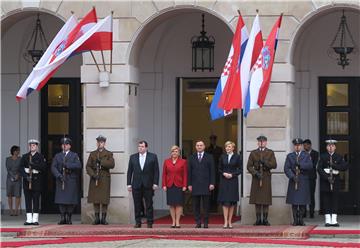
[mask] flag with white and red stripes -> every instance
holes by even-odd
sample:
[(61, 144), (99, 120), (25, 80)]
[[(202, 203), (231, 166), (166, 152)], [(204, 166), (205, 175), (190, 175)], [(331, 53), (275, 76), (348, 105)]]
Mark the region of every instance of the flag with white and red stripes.
[(278, 37), (282, 19), (282, 14), (276, 22), (273, 27), (264, 46), (263, 47), (251, 71), (250, 89), (249, 100), (249, 105), (245, 116), (250, 110), (254, 109), (261, 108), (264, 104), (269, 87), (271, 78), (275, 55), (278, 41)]

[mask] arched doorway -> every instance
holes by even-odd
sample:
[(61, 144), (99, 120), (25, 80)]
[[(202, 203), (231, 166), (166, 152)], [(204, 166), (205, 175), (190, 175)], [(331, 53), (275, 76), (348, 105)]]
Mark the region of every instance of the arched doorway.
[[(157, 153), (162, 171), (162, 163), (169, 155), (169, 150), (172, 145), (177, 144), (183, 148), (183, 155), (187, 156), (194, 151), (195, 140), (203, 139), (208, 146), (210, 134), (216, 134), (218, 138), (217, 145), (222, 146), (226, 140), (233, 140), (237, 143), (241, 140), (240, 133), (240, 127), (237, 113), (228, 119), (210, 122), (209, 107), (210, 102), (206, 99), (208, 93), (214, 92), (217, 81), (222, 71), (230, 46), (233, 35), (228, 23), (219, 17), (209, 13), (198, 7), (193, 8), (185, 8), (173, 9), (161, 14), (152, 20), (140, 31), (132, 44), (129, 56), (129, 63), (134, 69), (139, 84), (137, 91), (138, 97), (137, 108), (138, 115), (137, 119), (138, 125), (137, 138), (149, 141), (149, 150)], [(192, 72), (191, 55), (191, 37), (199, 34), (201, 27), (201, 13), (205, 13), (205, 29), (207, 34), (215, 37), (215, 70), (211, 72)], [(155, 193), (154, 204), (156, 209), (167, 209), (165, 193), (160, 190)], [(216, 195), (214, 195), (213, 204), (213, 210), (216, 211)], [(186, 212), (191, 210), (191, 203), (184, 207)], [(231, 23), (236, 25), (236, 19)]]
[[(9, 148), (13, 145), (20, 145), (22, 154), (28, 151), (27, 140), (31, 138), (35, 138), (40, 140), (41, 151), (45, 156), (47, 160), (48, 170), (44, 184), (41, 200), (41, 211), (44, 213), (53, 213), (58, 211), (53, 199), (54, 197), (54, 187), (53, 178), (50, 170), (51, 160), (54, 154), (60, 150), (58, 145), (51, 145), (53, 141), (59, 142), (58, 138), (64, 135), (78, 135), (78, 137), (73, 150), (82, 155), (81, 148), (82, 138), (80, 130), (81, 128), (81, 106), (75, 102), (81, 101), (80, 78), (80, 67), (83, 59), (79, 56), (72, 58), (63, 65), (45, 87), (40, 92), (34, 92), (29, 95), (27, 99), (17, 103), (15, 97), (17, 92), (31, 71), (33, 64), (25, 60), (23, 55), (26, 51), (26, 47), (36, 24), (37, 14), (40, 14), (40, 18), (46, 38), (49, 44), (64, 23), (62, 18), (46, 12), (38, 11), (33, 9), (16, 11), (5, 17), (1, 22), (1, 30), (2, 34), (1, 51), (2, 60), (1, 79), (2, 83), (1, 88), (2, 109), (1, 110), (1, 153), (3, 158), (9, 154)], [(69, 105), (65, 110), (63, 106), (53, 106), (52, 112), (49, 108), (53, 100), (50, 96), (54, 97), (58, 99), (63, 98), (66, 94)], [(69, 114), (73, 112), (76, 107), (77, 115), (78, 119), (71, 118)], [(70, 125), (77, 125), (76, 133), (69, 129)], [(60, 112), (64, 113), (60, 121), (56, 118)], [(6, 173), (2, 173), (3, 185), (6, 181)], [(2, 191), (2, 200), (6, 197), (5, 191)], [(49, 137), (55, 132), (59, 137)], [(64, 116), (69, 115), (65, 122)], [(71, 89), (76, 85), (76, 90)], [(62, 132), (67, 129), (69, 132)], [(64, 91), (59, 91), (59, 89), (64, 89)], [(66, 87), (71, 84), (72, 87)]]
[[(349, 171), (341, 175), (342, 181), (342, 187), (340, 199), (341, 204), (340, 208), (343, 214), (360, 214), (360, 197), (358, 179), (360, 175), (360, 157), (359, 144), (360, 116), (359, 112), (360, 80), (360, 62), (358, 54), (352, 55), (350, 65), (344, 69), (327, 55), (327, 50), (335, 35), (344, 9), (350, 30), (357, 44), (360, 42), (359, 36), (360, 9), (347, 6), (337, 6), (326, 8), (308, 18), (299, 29), (293, 41), (291, 59), (296, 71), (296, 78), (294, 100), (294, 136), (311, 138), (314, 149), (325, 153), (325, 140), (331, 138), (339, 140), (336, 150), (347, 159), (350, 165)], [(321, 196), (317, 187), (315, 209), (321, 210)]]

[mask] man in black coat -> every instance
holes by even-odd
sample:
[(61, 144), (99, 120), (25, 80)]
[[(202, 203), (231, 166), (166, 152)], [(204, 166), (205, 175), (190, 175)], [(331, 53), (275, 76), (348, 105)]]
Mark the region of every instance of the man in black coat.
[(141, 226), (141, 210), (142, 200), (145, 200), (146, 213), (147, 221), (147, 227), (152, 229), (153, 221), (153, 199), (154, 191), (158, 188), (159, 182), (159, 167), (157, 155), (153, 153), (148, 152), (148, 143), (145, 141), (140, 141), (138, 144), (138, 153), (134, 154), (130, 156), (127, 174), (127, 183), (128, 191), (132, 193), (134, 202), (135, 218), (136, 223), (134, 227), (139, 229)]
[(344, 171), (348, 169), (348, 165), (345, 161), (343, 157), (339, 154), (335, 152), (337, 140), (326, 140), (327, 146), (326, 145), (327, 152), (321, 154), (317, 170), (318, 170), (320, 177), (320, 188), (321, 194), (323, 198), (323, 204), (325, 215), (325, 226), (339, 226), (337, 221), (338, 203), (338, 193), (340, 190), (340, 171)]
[(54, 158), (52, 162), (51, 169), (52, 173), (56, 179), (55, 203), (59, 205), (60, 214), (61, 218), (58, 223), (59, 225), (68, 224), (72, 224), (72, 214), (75, 207), (79, 202), (80, 196), (80, 183), (81, 163), (78, 155), (70, 150), (72, 142), (70, 138), (64, 137), (60, 141), (62, 148), (62, 152), (57, 153)]
[[(317, 170), (316, 172), (317, 165), (319, 158), (319, 152), (315, 150), (312, 149), (312, 144), (310, 139), (306, 139), (303, 143), (304, 149), (305, 152), (309, 153), (313, 166), (313, 168), (308, 172), (309, 174), (310, 194), (310, 198), (311, 202), (309, 206), (310, 218), (314, 218), (315, 198), (315, 193), (317, 174)], [(304, 217), (306, 217), (306, 211), (305, 209)]]
[(201, 228), (201, 221), (200, 208), (201, 200), (203, 205), (204, 213), (204, 228), (208, 228), (209, 208), (209, 198), (213, 189), (214, 191), (215, 177), (215, 169), (213, 157), (211, 154), (204, 152), (205, 148), (205, 144), (202, 140), (196, 141), (195, 147), (197, 152), (192, 155), (188, 160), (188, 188), (192, 195), (192, 201), (194, 213), (196, 224), (195, 228)]
[(26, 221), (23, 225), (39, 225), (39, 213), (40, 197), (42, 188), (43, 178), (46, 171), (46, 163), (45, 159), (42, 154), (39, 153), (38, 150), (39, 141), (33, 139), (28, 140), (29, 148), (29, 152), (23, 155), (20, 162), (20, 172), (23, 178), (23, 187), (25, 199), (26, 211)]

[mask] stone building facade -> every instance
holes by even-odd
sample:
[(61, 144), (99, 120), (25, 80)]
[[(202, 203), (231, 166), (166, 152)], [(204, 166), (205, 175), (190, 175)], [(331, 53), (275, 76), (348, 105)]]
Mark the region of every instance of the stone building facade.
[[(79, 77), (83, 86), (83, 155), (84, 161), (95, 147), (95, 137), (100, 133), (108, 137), (107, 148), (115, 153), (116, 168), (112, 171), (111, 200), (109, 208), (109, 219), (111, 223), (128, 223), (133, 221), (132, 198), (126, 188), (126, 173), (129, 155), (135, 152), (138, 139), (149, 140), (150, 150), (158, 154), (161, 161), (168, 156), (169, 147), (176, 143), (177, 123), (175, 98), (177, 93), (176, 78), (197, 77), (218, 77), (224, 64), (238, 17), (237, 10), (240, 10), (249, 31), (258, 8), (264, 40), (281, 12), (284, 14), (270, 88), (264, 108), (254, 111), (245, 119), (238, 118), (237, 143), (242, 145), (245, 168), (249, 152), (256, 147), (256, 137), (261, 133), (269, 138), (269, 147), (275, 151), (278, 167), (273, 174), (273, 205), (270, 209), (271, 224), (287, 224), (290, 220), (290, 208), (285, 202), (287, 179), (282, 171), (286, 155), (292, 149), (291, 140), (296, 136), (312, 138), (314, 147), (320, 149), (318, 76), (359, 76), (359, 58), (354, 57), (345, 71), (326, 55), (326, 50), (337, 29), (342, 9), (346, 9), (353, 37), (359, 45), (360, 6), (358, 1), (307, 0), (301, 1), (227, 1), (217, 0), (157, 1), (58, 1), (1, 1), (2, 64), (9, 60), (14, 60), (10, 66), (2, 66), (1, 101), (1, 155), (2, 163), (11, 144), (20, 144), (23, 152), (26, 150), (26, 139), (34, 137), (40, 139), (41, 118), (40, 97), (38, 93), (18, 105), (15, 101), (15, 93), (32, 66), (26, 65), (19, 71), (14, 70), (21, 59), (9, 58), (8, 48), (18, 55), (21, 44), (17, 47), (11, 47), (10, 43), (4, 40), (16, 23), (39, 12), (49, 16), (57, 30), (73, 11), (80, 18), (95, 5), (99, 19), (114, 11), (113, 32), (113, 67), (109, 87), (103, 88), (99, 87), (98, 71), (89, 53), (85, 54), (59, 73), (58, 77), (69, 76)], [(208, 17), (207, 31), (215, 36), (217, 53), (214, 72), (191, 72), (191, 49), (186, 50), (190, 45), (190, 36), (198, 33), (200, 25), (193, 26), (202, 12)], [(243, 191), (240, 208), (243, 223), (250, 224), (254, 222), (254, 209), (248, 204), (251, 181), (251, 175), (245, 172), (242, 178)], [(87, 204), (88, 178), (84, 170), (81, 209), (82, 221), (87, 224), (92, 218), (92, 206)], [(155, 197), (155, 209), (167, 209), (164, 192), (157, 191)], [(4, 177), (2, 175), (2, 203), (5, 208)], [(109, 68), (109, 54), (105, 52), (105, 60)], [(96, 61), (101, 61), (101, 53), (96, 53)], [(9, 85), (13, 80), (16, 85)]]

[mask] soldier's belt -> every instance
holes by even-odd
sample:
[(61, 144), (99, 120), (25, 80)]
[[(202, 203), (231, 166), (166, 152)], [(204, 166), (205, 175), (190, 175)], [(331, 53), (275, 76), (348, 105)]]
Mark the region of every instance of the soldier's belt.
[[(339, 171), (334, 169), (333, 168), (332, 172), (334, 175), (338, 175), (339, 173)], [(324, 169), (325, 173), (330, 174), (330, 168), (326, 168)]]
[[(32, 169), (32, 173), (34, 174), (38, 174), (41, 173), (37, 170), (36, 169)], [(24, 168), (26, 173), (29, 174), (30, 173), (30, 169), (28, 168)]]
[(67, 174), (71, 174), (74, 170), (69, 169), (65, 169), (65, 173)]

